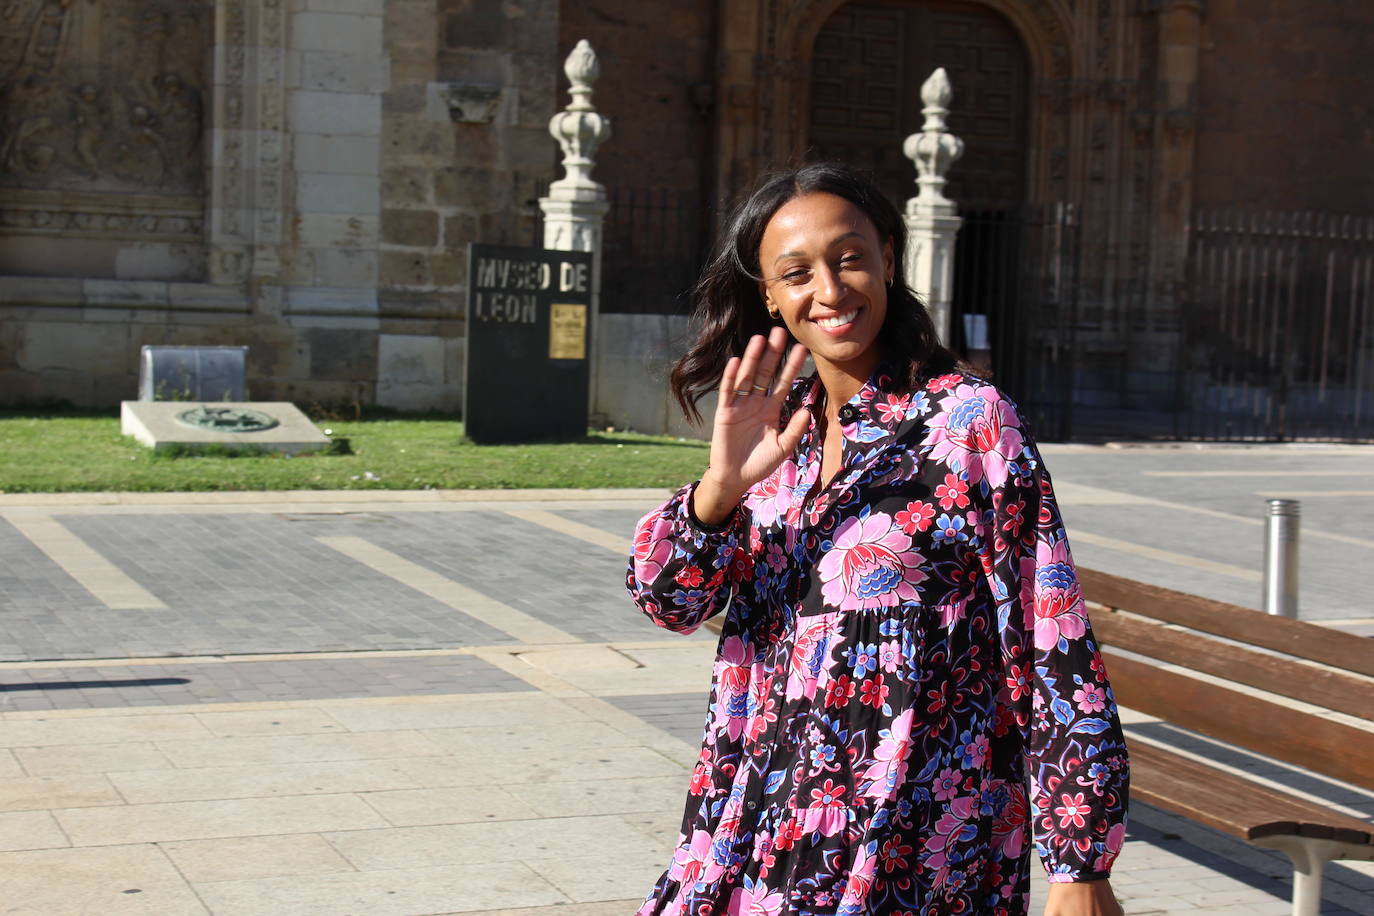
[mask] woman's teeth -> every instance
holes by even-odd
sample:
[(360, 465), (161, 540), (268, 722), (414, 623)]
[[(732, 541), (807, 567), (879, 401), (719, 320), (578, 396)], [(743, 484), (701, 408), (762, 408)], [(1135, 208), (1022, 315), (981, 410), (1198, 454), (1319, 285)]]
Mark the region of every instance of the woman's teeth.
[(856, 318), (857, 310), (834, 316), (820, 319), (816, 322), (824, 328), (832, 329), (844, 326), (849, 324)]

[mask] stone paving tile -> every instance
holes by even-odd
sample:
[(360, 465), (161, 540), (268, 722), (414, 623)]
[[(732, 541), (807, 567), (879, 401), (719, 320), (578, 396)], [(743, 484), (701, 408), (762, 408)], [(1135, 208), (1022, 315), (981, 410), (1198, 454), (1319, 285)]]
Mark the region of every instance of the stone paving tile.
[(375, 696), (443, 695), (530, 690), (529, 684), (472, 655), (367, 656), (304, 658), (279, 661), (174, 662), (131, 666), (0, 668), (0, 709), (31, 710), (218, 703), (238, 701), (327, 699)]
[[(214, 514), (63, 515), (58, 520), (100, 554), (169, 606), (169, 611), (116, 613), (88, 603), (76, 607), (51, 594), (15, 595), (15, 604), (37, 620), (36, 632), (22, 632), (7, 640), (23, 649), (16, 658), (142, 657), (172, 654), (230, 654), (375, 649), (405, 649), (510, 643), (509, 636), (365, 567), (316, 542), (315, 535), (332, 532), (340, 516), (325, 515), (326, 522), (300, 523), (262, 513)], [(390, 515), (360, 524), (368, 534), (397, 524)]]
[(603, 698), (606, 702), (634, 715), (693, 746), (701, 745), (708, 699), (705, 694), (693, 694), (678, 693), (632, 696), (608, 696)]
[[(319, 525), (322, 534), (357, 536), (555, 626), (585, 641), (602, 642), (623, 639), (657, 639), (662, 634), (637, 611), (624, 591), (626, 559), (603, 547), (500, 512), (475, 510), (459, 513), (410, 513), (394, 516), (395, 525), (379, 526), (344, 518), (331, 525)], [(580, 512), (566, 517), (580, 519)]]

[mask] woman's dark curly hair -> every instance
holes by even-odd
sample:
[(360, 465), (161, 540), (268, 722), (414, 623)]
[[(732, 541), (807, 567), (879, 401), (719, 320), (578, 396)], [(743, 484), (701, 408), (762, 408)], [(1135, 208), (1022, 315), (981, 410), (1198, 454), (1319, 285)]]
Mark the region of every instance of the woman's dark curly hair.
[(780, 208), (793, 199), (811, 193), (829, 193), (850, 201), (870, 219), (882, 239), (890, 240), (897, 269), (889, 289), (886, 316), (877, 339), (882, 358), (906, 369), (894, 380), (908, 391), (916, 389), (923, 379), (952, 370), (960, 365), (955, 355), (940, 344), (934, 324), (922, 301), (906, 284), (902, 274), (907, 242), (906, 224), (898, 210), (873, 183), (853, 168), (835, 163), (816, 163), (770, 176), (731, 216), (728, 228), (696, 286), (694, 320), (700, 326), (695, 342), (673, 367), (670, 378), (671, 389), (687, 417), (696, 423), (702, 419), (696, 403), (708, 392), (716, 388), (728, 358), (741, 354), (752, 335), (765, 335), (782, 320), (770, 318), (760, 294), (761, 270), (758, 251), (766, 225)]

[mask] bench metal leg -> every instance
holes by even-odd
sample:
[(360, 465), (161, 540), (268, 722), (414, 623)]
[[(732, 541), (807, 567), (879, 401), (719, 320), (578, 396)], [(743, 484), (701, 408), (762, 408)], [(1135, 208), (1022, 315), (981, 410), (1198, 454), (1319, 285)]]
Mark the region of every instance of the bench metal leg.
[(1374, 848), (1367, 844), (1357, 844), (1291, 835), (1280, 835), (1260, 838), (1252, 841), (1255, 845), (1277, 849), (1287, 854), (1293, 864), (1293, 916), (1319, 916), (1321, 901), (1321, 890), (1324, 866), (1328, 860), (1355, 859), (1374, 861)]

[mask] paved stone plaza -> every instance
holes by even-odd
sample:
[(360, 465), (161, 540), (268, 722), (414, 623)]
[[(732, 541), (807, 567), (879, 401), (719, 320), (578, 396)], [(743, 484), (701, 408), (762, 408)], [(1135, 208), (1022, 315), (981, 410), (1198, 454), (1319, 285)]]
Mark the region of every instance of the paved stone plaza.
[[(419, 915), (466, 912), (570, 916), (628, 914), (667, 862), (699, 733), (714, 646), (710, 632), (680, 638), (654, 628), (631, 608), (621, 585), (633, 521), (665, 495), (644, 491), (366, 493), (0, 496), (0, 896), (7, 914)], [(1303, 617), (1374, 636), (1374, 611), (1357, 576), (1374, 558), (1374, 450), (1336, 447), (1139, 449), (1051, 446), (1045, 448), (1080, 564), (1253, 607), (1258, 602), (1262, 500), (1272, 495), (1303, 499)], [(1139, 804), (1115, 881), (1128, 913), (1288, 913), (1286, 860)], [(1128, 732), (1271, 780), (1374, 818), (1374, 796), (1200, 739), (1128, 711)], [(1374, 868), (1333, 865), (1324, 913), (1374, 913)]]

